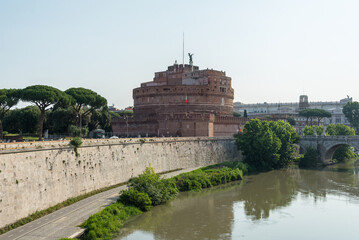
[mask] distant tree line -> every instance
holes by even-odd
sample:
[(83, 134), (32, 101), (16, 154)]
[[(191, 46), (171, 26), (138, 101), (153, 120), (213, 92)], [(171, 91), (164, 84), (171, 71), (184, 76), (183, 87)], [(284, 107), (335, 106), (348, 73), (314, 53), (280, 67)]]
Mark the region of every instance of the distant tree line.
[[(353, 101), (355, 102), (349, 102), (345, 105), (344, 106), (342, 111), (348, 121), (357, 134), (359, 133), (359, 102)], [(327, 118), (331, 117), (331, 113), (322, 109), (305, 109), (299, 112), (299, 116), (305, 117), (306, 119), (306, 125), (309, 126), (313, 126), (313, 120), (316, 120), (316, 125), (318, 125), (319, 127), (320, 122), (323, 118)]]
[[(42, 85), (35, 85), (20, 89), (0, 89), (0, 139), (3, 139), (3, 130), (12, 133), (23, 133), (38, 134), (38, 139), (42, 139), (44, 129), (48, 129), (51, 134), (69, 134), (77, 136), (82, 136), (87, 134), (87, 132), (97, 128), (102, 128), (107, 131), (111, 131), (111, 116), (108, 110), (106, 99), (90, 89), (82, 88), (71, 88), (65, 91), (50, 86)], [(11, 109), (17, 105), (19, 101), (28, 102), (33, 105), (24, 108), (16, 109)]]

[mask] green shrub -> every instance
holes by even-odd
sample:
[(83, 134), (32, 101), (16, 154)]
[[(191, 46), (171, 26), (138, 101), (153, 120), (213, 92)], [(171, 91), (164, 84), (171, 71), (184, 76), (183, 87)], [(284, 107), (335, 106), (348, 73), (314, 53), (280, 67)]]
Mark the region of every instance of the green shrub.
[(173, 180), (164, 179), (160, 179), (160, 176), (155, 173), (152, 167), (147, 167), (144, 172), (137, 177), (130, 179), (129, 183), (129, 187), (141, 192), (147, 193), (150, 198), (154, 206), (164, 203), (175, 196), (178, 192)]
[(324, 132), (324, 129), (322, 125), (320, 125), (315, 128), (317, 129), (315, 129), (318, 136), (322, 136)]
[(79, 147), (81, 146), (83, 142), (82, 143), (82, 138), (78, 137), (73, 138), (70, 142), (70, 146), (71, 145), (75, 147)]
[(306, 153), (305, 153), (303, 157), (301, 157), (299, 163), (299, 167), (316, 167), (318, 162), (318, 156), (317, 151), (313, 148), (309, 148)]
[(335, 151), (333, 155), (333, 159), (334, 159), (340, 162), (343, 162), (348, 160), (357, 158), (357, 154), (354, 153), (352, 147), (351, 147), (348, 145), (340, 145), (336, 151)]
[(140, 214), (142, 212), (138, 208), (131, 206), (125, 206), (123, 203), (117, 202), (112, 204), (101, 211), (93, 215), (80, 226), (85, 228), (85, 234), (84, 239), (89, 240), (101, 239), (102, 240), (107, 240), (111, 239), (118, 230), (124, 223), (127, 219), (133, 216)]
[(73, 138), (70, 142), (70, 145), (74, 147), (74, 150), (77, 158), (79, 155), (78, 150), (79, 149), (77, 148), (81, 146), (83, 142), (82, 143), (82, 138), (78, 137)]
[(198, 191), (202, 189), (203, 188), (207, 188), (212, 186), (210, 180), (206, 174), (202, 170), (198, 170), (196, 171), (191, 172), (187, 173), (185, 173), (173, 178), (176, 180), (176, 184), (177, 188), (181, 191)]
[(147, 211), (150, 210), (152, 203), (147, 193), (140, 192), (134, 189), (129, 189), (121, 192), (120, 199), (119, 197), (118, 202), (121, 202), (126, 205), (132, 205), (139, 208), (143, 211)]
[[(80, 128), (74, 125), (70, 125), (68, 128), (68, 132), (70, 136), (75, 137), (80, 137), (87, 136), (88, 132), (88, 128), (86, 127), (82, 127), (80, 132)], [(81, 134), (82, 136), (79, 135)]]
[(293, 144), (299, 140), (299, 137), (293, 128), (289, 123), (282, 121), (262, 121), (258, 119), (252, 119), (245, 124), (243, 133), (236, 135), (236, 141), (239, 148), (242, 152), (245, 162), (259, 170), (265, 171), (282, 168), (288, 166), (292, 161), (295, 148)]
[(303, 135), (306, 136), (310, 136), (314, 135), (314, 128), (311, 126), (305, 126), (303, 130)]
[(238, 169), (242, 170), (243, 173), (246, 174), (249, 172), (250, 166), (248, 164), (241, 161), (231, 161), (229, 162), (225, 162), (218, 164), (205, 167), (204, 167), (200, 169), (205, 170), (217, 168), (221, 168), (225, 167), (233, 169), (239, 168)]
[(173, 178), (177, 181), (176, 182), (177, 188), (181, 191), (198, 191), (202, 189), (226, 183), (233, 181), (240, 180), (243, 178), (243, 171), (237, 168), (232, 169), (227, 167), (219, 168), (212, 168), (206, 167), (208, 168), (201, 169), (191, 172), (182, 174)]

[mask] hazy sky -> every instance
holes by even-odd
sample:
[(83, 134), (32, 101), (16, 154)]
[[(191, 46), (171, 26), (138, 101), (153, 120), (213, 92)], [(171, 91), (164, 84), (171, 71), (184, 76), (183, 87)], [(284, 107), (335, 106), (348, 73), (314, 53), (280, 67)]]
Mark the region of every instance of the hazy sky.
[(359, 101), (359, 0), (336, 0), (246, 0), (220, 1), (200, 0), (184, 1), (158, 0), (144, 1), (130, 0), (126, 1), (54, 0), (0, 0), (0, 88), (23, 88), (30, 85), (41, 84), (53, 86), (63, 90), (73, 87), (83, 87), (91, 89), (108, 99), (109, 104), (122, 108), (133, 104), (132, 89), (140, 86), (141, 82), (152, 81), (155, 72), (165, 70), (177, 60), (182, 63), (182, 34), (185, 33), (185, 62), (188, 62), (187, 52), (194, 53), (193, 60), (200, 69), (211, 68), (225, 71), (232, 79), (232, 85), (235, 91), (235, 100), (246, 103), (267, 102), (297, 102), (300, 94), (308, 94), (310, 101), (336, 101), (349, 95)]

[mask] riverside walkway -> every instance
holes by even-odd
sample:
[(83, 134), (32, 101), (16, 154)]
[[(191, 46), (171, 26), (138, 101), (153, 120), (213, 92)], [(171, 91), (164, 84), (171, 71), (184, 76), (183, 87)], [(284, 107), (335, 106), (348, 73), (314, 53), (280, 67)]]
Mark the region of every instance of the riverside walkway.
[[(83, 233), (84, 229), (77, 227), (79, 225), (89, 218), (92, 214), (96, 213), (117, 200), (119, 196), (119, 192), (127, 188), (126, 186), (121, 186), (92, 196), (47, 215), (29, 223), (8, 232), (0, 235), (0, 240), (58, 240), (61, 238), (73, 238)], [(186, 172), (192, 171), (198, 168), (189, 168), (161, 175), (162, 177), (167, 178)]]

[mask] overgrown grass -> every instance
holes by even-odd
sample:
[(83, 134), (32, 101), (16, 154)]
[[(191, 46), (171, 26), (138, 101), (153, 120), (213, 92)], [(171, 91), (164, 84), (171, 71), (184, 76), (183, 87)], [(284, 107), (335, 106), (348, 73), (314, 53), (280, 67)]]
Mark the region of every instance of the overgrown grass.
[(221, 167), (223, 168), (209, 168), (199, 169), (192, 172), (180, 174), (179, 176), (174, 177), (177, 188), (181, 191), (198, 191), (204, 188), (208, 188), (214, 186), (227, 183), (232, 181), (241, 180), (243, 179), (243, 172), (241, 169), (237, 168)]
[(112, 204), (101, 211), (93, 215), (80, 226), (86, 228), (83, 239), (96, 239), (107, 240), (112, 238), (118, 231), (121, 226), (123, 226), (124, 222), (131, 217), (138, 215), (142, 213), (138, 208), (131, 206), (125, 205), (119, 202), (115, 202), (117, 203)]
[(0, 235), (5, 233), (11, 230), (21, 226), (37, 219), (53, 212), (77, 202), (84, 199), (99, 193), (118, 187), (126, 184), (127, 183), (122, 183), (113, 186), (97, 190), (91, 192), (77, 197), (71, 198), (54, 206), (44, 210), (36, 212), (25, 218), (21, 219), (14, 223), (6, 226), (4, 228), (0, 229)]
[(155, 173), (154, 169), (151, 167), (147, 167), (144, 172), (137, 177), (130, 179), (129, 184), (129, 189), (134, 189), (140, 192), (146, 193), (149, 197), (151, 201), (153, 206), (163, 204), (174, 197), (175, 197), (178, 192), (178, 190), (173, 179), (161, 179), (159, 175)]

